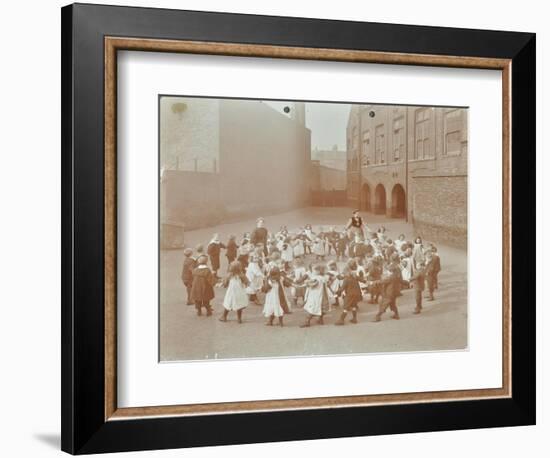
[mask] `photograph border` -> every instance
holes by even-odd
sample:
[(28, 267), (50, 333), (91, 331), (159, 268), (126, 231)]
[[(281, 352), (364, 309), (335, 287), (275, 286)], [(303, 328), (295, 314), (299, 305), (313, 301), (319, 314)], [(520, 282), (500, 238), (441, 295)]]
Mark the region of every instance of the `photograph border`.
[[(513, 294), (519, 306), (534, 304), (534, 257), (520, 254), (519, 242), (526, 237), (534, 239), (535, 141), (535, 34), (276, 17), (78, 4), (62, 8), (62, 442), (62, 449), (71, 453), (84, 453), (307, 439), (527, 424), (535, 423), (535, 310), (521, 307), (512, 315)], [(503, 331), (503, 387), (495, 389), (262, 401), (178, 406), (158, 406), (118, 409), (116, 402), (116, 77), (116, 57), (119, 50), (394, 64), (495, 69), (502, 71), (503, 93), (502, 145), (503, 149)], [(231, 424), (233, 414), (239, 414), (239, 428)], [(231, 30), (219, 26), (231, 20)], [(512, 234), (513, 219), (519, 229)], [(517, 204), (512, 217), (512, 202)], [(515, 245), (517, 256), (511, 257)]]

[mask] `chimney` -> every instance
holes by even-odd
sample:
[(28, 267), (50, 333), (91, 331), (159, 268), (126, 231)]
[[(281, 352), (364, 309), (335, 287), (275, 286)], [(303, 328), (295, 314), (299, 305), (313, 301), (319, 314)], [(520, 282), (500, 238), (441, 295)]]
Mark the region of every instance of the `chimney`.
[(305, 106), (304, 102), (294, 102), (293, 104), (293, 108), (290, 113), (290, 116), (294, 121), (303, 126), (305, 126)]

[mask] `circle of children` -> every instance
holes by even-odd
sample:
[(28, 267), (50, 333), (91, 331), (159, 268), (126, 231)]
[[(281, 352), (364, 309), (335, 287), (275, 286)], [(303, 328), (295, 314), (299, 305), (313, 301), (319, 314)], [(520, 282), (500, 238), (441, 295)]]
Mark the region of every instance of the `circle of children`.
[[(263, 314), (267, 320), (266, 325), (273, 326), (275, 319), (283, 327), (283, 317), (297, 307), (302, 307), (305, 312), (305, 319), (301, 327), (310, 327), (313, 319), (322, 326), (327, 314), (333, 310), (341, 310), (335, 325), (345, 325), (347, 315), (351, 314), (350, 323), (357, 323), (358, 304), (365, 299), (371, 304), (379, 304), (374, 321), (379, 322), (387, 309), (391, 309), (393, 319), (399, 319), (397, 300), (403, 289), (415, 289), (416, 303), (415, 314), (421, 313), (423, 293), (426, 288), (428, 300), (434, 300), (434, 292), (437, 288), (440, 262), (435, 245), (424, 246), (420, 236), (410, 243), (402, 233), (396, 241), (389, 238), (383, 226), (373, 232), (361, 221), (356, 212), (344, 231), (337, 231), (332, 226), (328, 232), (321, 227), (315, 232), (310, 224), (292, 233), (284, 226), (276, 233), (269, 233), (264, 226), (264, 220), (260, 218), (253, 232), (244, 234), (239, 244), (233, 235), (224, 245), (216, 233), (204, 251), (204, 245), (198, 245), (195, 250), (185, 248), (182, 280), (187, 290), (187, 305), (194, 305), (198, 316), (211, 316), (213, 312), (210, 302), (215, 298), (215, 286), (226, 288), (220, 321), (226, 322), (230, 312), (236, 311), (238, 323), (242, 323), (243, 310), (251, 303), (260, 306), (263, 297)], [(223, 279), (218, 276), (222, 248), (228, 261), (228, 271)], [(335, 258), (325, 260), (334, 253)]]

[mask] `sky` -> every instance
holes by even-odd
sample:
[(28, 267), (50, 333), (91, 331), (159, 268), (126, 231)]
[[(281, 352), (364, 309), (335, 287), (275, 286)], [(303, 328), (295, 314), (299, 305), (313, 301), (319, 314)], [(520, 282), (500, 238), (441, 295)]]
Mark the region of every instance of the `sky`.
[[(306, 125), (311, 131), (311, 149), (317, 148), (321, 150), (331, 150), (333, 145), (337, 145), (339, 150), (346, 151), (346, 129), (348, 117), (351, 106), (350, 104), (332, 103), (326, 103), (306, 102)], [(266, 103), (282, 113), (285, 106), (292, 108), (292, 102), (284, 102), (266, 101)]]

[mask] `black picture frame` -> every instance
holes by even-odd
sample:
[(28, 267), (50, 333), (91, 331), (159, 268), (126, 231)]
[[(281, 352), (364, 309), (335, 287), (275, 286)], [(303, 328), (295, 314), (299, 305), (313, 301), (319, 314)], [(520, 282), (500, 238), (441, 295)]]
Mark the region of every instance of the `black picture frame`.
[[(535, 424), (536, 335), (535, 322), (535, 256), (520, 247), (523, 240), (535, 240), (535, 41), (535, 34), (526, 33), (278, 17), (80, 4), (62, 8), (62, 291), (62, 451), (77, 454), (250, 443), (524, 425)], [(164, 417), (105, 421), (104, 224), (104, 36), (206, 41), (403, 53), (511, 59), (512, 225), (512, 394), (511, 398), (437, 402), (232, 414)]]

